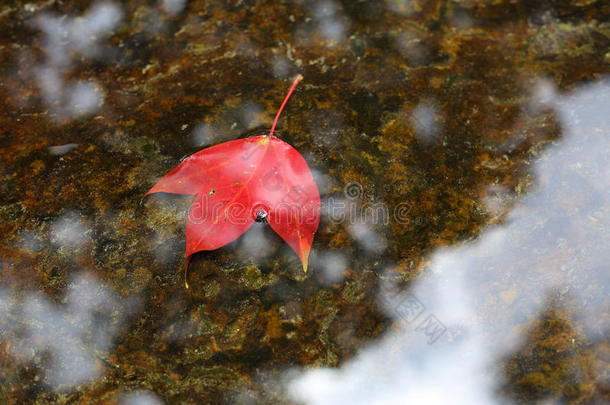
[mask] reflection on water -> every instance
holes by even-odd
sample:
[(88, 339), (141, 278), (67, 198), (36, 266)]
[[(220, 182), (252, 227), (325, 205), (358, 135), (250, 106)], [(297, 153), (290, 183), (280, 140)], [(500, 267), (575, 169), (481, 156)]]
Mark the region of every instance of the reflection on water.
[(413, 120), (412, 124), (415, 130), (417, 137), (424, 142), (433, 142), (439, 133), (440, 131), (439, 125), (437, 117), (438, 113), (433, 104), (425, 102), (418, 104), (411, 114)]
[(128, 393), (120, 397), (119, 404), (122, 405), (161, 405), (164, 403), (157, 396), (150, 392), (142, 390), (138, 390), (133, 392)]
[(59, 247), (75, 248), (81, 245), (87, 241), (88, 234), (90, 231), (81, 221), (78, 214), (70, 212), (55, 220), (51, 226), (51, 240)]
[(186, 0), (162, 0), (161, 2), (161, 6), (163, 10), (173, 16), (180, 14), (183, 10), (186, 5)]
[(107, 366), (106, 359), (117, 335), (123, 326), (126, 318), (138, 309), (135, 302), (119, 301), (118, 297), (106, 288), (93, 275), (81, 273), (68, 283), (66, 292), (60, 303), (53, 303), (42, 294), (33, 293), (20, 294), (15, 291), (0, 290), (0, 331), (3, 337), (8, 338), (7, 347), (8, 354), (19, 363), (28, 364), (41, 370), (42, 374), (40, 384), (56, 390), (67, 390), (101, 376)]
[[(311, 404), (356, 403), (410, 403), (443, 404), (504, 403), (505, 399), (496, 395), (498, 391), (512, 396), (531, 395), (537, 399), (557, 400), (562, 396), (575, 400), (594, 397), (596, 388), (580, 388), (588, 381), (600, 381), (600, 389), (610, 389), (607, 378), (608, 364), (588, 364), (578, 356), (603, 346), (610, 329), (610, 318), (606, 315), (610, 302), (610, 277), (605, 265), (610, 258), (604, 235), (610, 224), (610, 176), (610, 138), (599, 135), (610, 129), (610, 81), (601, 81), (564, 96), (549, 97), (549, 88), (538, 101), (552, 104), (562, 125), (563, 138), (537, 158), (533, 167), (537, 183), (533, 191), (521, 199), (502, 224), (483, 233), (476, 241), (456, 248), (439, 250), (431, 258), (427, 275), (387, 306), (387, 315), (395, 319), (397, 326), (338, 369), (317, 369), (303, 372), (288, 383), (294, 399)], [(421, 329), (423, 317), (405, 318), (399, 307), (407, 304), (411, 315), (417, 308), (407, 301), (409, 296), (420, 297), (426, 310), (442, 321), (448, 332), (432, 345)], [(386, 298), (387, 290), (381, 289), (381, 298)]]
[[(197, 1), (171, 0), (122, 2), (73, 0), (60, 2), (0, 3), (0, 235), (0, 403), (103, 402), (125, 404), (198, 403), (564, 403), (610, 403), (610, 285), (605, 244), (610, 226), (609, 82), (610, 10), (604, 0), (575, 2), (451, 1)], [(195, 254), (188, 273), (190, 289), (184, 289), (184, 223), (192, 197), (162, 195), (141, 199), (152, 183), (196, 150), (268, 129), (288, 82), (299, 72), (305, 77), (279, 123), (280, 136), (299, 150), (311, 165), (323, 199), (322, 219), (306, 274), (291, 249), (263, 222), (255, 224), (243, 237), (220, 250)]]
[(81, 57), (89, 59), (100, 58), (108, 54), (108, 50), (104, 50), (100, 42), (110, 35), (122, 18), (122, 12), (119, 6), (110, 2), (95, 3), (83, 16), (73, 18), (48, 14), (42, 14), (34, 20), (34, 25), (44, 33), (42, 44), (45, 60), (42, 65), (34, 69), (39, 88), (43, 99), (48, 108), (54, 111), (58, 118), (75, 118), (79, 116), (92, 113), (102, 105), (103, 95), (95, 82), (77, 81), (66, 81), (66, 76), (74, 61)]
[(348, 267), (348, 257), (340, 252), (328, 251), (324, 252), (314, 252), (310, 261), (311, 265), (319, 271), (316, 275), (324, 285), (330, 286), (341, 281), (345, 278), (344, 272)]

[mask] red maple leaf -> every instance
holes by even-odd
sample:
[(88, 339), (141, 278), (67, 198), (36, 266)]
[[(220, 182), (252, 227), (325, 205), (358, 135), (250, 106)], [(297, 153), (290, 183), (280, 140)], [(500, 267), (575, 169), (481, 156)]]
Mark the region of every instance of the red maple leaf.
[(190, 156), (162, 178), (146, 194), (161, 192), (192, 195), (196, 196), (191, 206), (186, 225), (186, 267), (193, 253), (217, 249), (230, 243), (246, 232), (255, 220), (264, 218), (276, 233), (291, 246), (301, 260), (304, 271), (308, 269), (308, 258), (320, 218), (320, 195), (311, 171), (302, 155), (295, 148), (273, 135), (281, 112), (302, 76), (298, 75), (293, 83), (278, 111), (268, 134), (233, 140), (204, 149)]

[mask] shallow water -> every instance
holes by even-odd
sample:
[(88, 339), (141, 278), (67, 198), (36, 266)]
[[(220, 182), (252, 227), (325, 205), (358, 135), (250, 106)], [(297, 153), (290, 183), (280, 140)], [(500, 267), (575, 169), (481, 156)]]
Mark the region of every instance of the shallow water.
[[(602, 0), (564, 2), (462, 1), (189, 1), (179, 0), (115, 2), (52, 1), (0, 3), (0, 264), (0, 402), (5, 403), (300, 403), (311, 404), (362, 403), (610, 403), (610, 249), (610, 5)], [(314, 171), (323, 200), (323, 214), (306, 274), (288, 246), (263, 223), (256, 223), (241, 239), (220, 250), (196, 254), (189, 269), (189, 289), (184, 289), (184, 225), (191, 197), (170, 195), (143, 196), (157, 180), (187, 156), (205, 147), (267, 129), (293, 77), (299, 72), (305, 78), (290, 101), (279, 126), (281, 137), (302, 152)]]

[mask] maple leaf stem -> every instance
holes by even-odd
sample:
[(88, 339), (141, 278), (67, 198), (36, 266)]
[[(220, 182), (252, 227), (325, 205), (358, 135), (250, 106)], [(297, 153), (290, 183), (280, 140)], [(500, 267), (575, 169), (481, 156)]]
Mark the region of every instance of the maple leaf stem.
[(304, 78), (301, 74), (297, 75), (292, 84), (279, 109), (277, 112), (268, 136), (271, 137), (273, 136), (276, 126), (279, 120), (279, 118), (287, 103), (299, 82)]

